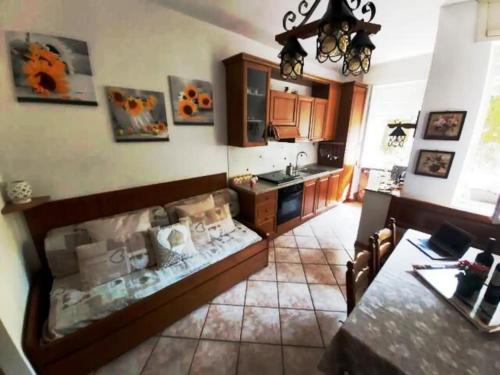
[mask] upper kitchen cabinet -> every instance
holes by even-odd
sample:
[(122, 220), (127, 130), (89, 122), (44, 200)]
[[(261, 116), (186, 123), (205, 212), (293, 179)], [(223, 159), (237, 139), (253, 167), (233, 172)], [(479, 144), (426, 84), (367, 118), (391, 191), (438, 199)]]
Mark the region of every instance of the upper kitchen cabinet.
[(270, 82), (271, 76), (271, 67), (262, 62), (258, 59), (246, 54), (240, 54), (224, 60), (226, 71), (228, 145), (242, 147), (262, 146), (267, 144), (267, 125), (269, 122), (268, 114)]
[(299, 96), (298, 101), (297, 109), (298, 114), (297, 115), (298, 127), (299, 139), (304, 140), (309, 139), (312, 118), (314, 107), (314, 98), (311, 97)]
[(313, 105), (313, 111), (311, 123), (310, 134), (309, 138), (313, 141), (320, 141), (324, 139), (324, 133), (326, 125), (327, 116), (328, 108), (328, 100), (324, 99), (314, 98)]
[(356, 82), (350, 82), (342, 84), (342, 90), (336, 130), (335, 140), (345, 142), (352, 140), (358, 139), (361, 132), (367, 93), (368, 89), (366, 85)]
[(272, 90), (271, 89), (270, 99), (271, 97), (270, 110), (270, 125), (281, 126), (296, 126), (297, 122), (298, 95)]

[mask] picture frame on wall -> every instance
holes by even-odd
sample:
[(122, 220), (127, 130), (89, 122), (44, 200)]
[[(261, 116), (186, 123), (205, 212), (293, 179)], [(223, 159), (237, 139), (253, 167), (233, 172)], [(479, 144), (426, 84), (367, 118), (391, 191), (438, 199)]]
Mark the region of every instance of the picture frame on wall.
[(465, 111), (444, 111), (442, 112), (430, 112), (429, 115), (426, 129), (423, 138), (427, 140), (447, 140), (458, 141), (461, 135), (467, 112)]
[(169, 82), (173, 117), (175, 125), (199, 125), (214, 126), (213, 91), (212, 84), (206, 81), (194, 79), (187, 79), (175, 76), (169, 76)]
[(19, 102), (50, 103), (94, 106), (98, 105), (96, 98), (88, 46), (85, 41), (69, 38), (28, 32), (6, 31), (6, 37), (10, 55), (14, 87), (16, 97)]
[(448, 151), (428, 150), (420, 150), (415, 169), (415, 174), (418, 175), (447, 179), (449, 175), (455, 154), (455, 152)]

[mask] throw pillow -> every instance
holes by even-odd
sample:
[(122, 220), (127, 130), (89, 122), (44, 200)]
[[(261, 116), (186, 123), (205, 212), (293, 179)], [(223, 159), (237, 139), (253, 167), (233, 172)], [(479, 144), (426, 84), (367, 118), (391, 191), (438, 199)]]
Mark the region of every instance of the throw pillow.
[(214, 200), (212, 195), (208, 195), (203, 199), (199, 201), (189, 204), (176, 206), (176, 211), (179, 218), (190, 216), (203, 212), (210, 209), (213, 209), (215, 206)]
[(107, 240), (79, 246), (76, 248), (80, 272), (80, 277), (82, 288), (87, 290), (99, 285), (120, 277), (130, 273), (131, 269), (125, 244), (123, 242), (111, 240)]
[(180, 218), (180, 223), (184, 224), (190, 228), (191, 236), (193, 242), (196, 247), (202, 246), (207, 244), (211, 242), (211, 238), (207, 228), (205, 225), (205, 217), (204, 213), (200, 213), (202, 214), (197, 214), (192, 216), (184, 217)]
[(126, 238), (124, 242), (126, 245), (132, 272), (153, 266), (155, 263), (155, 258), (154, 249), (150, 239), (147, 231), (138, 232), (132, 233), (128, 236)]
[(232, 232), (235, 228), (234, 222), (230, 213), (229, 204), (225, 204), (222, 206), (218, 206), (213, 209), (204, 212), (205, 217), (204, 222), (207, 229), (212, 239), (220, 238), (222, 236)]
[(159, 266), (169, 266), (192, 256), (198, 254), (192, 241), (189, 227), (184, 224), (178, 223), (163, 228), (155, 227), (150, 229), (150, 235), (155, 252), (156, 261)]

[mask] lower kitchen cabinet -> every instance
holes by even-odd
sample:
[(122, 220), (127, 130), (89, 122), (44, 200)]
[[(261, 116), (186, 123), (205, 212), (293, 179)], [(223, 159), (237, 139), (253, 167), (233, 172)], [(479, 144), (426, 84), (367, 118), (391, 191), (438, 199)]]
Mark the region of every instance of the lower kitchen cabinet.
[(327, 206), (331, 206), (337, 202), (338, 201), (337, 194), (338, 196), (338, 192), (340, 177), (340, 173), (335, 173), (337, 174), (330, 175), (328, 179), (328, 185), (327, 202)]
[(315, 209), (315, 213), (318, 213), (322, 211), (327, 208), (328, 198), (329, 176), (325, 176), (320, 178), (316, 180), (316, 196)]
[(302, 213), (301, 217), (303, 221), (315, 215), (316, 180), (310, 180), (304, 182), (303, 196)]

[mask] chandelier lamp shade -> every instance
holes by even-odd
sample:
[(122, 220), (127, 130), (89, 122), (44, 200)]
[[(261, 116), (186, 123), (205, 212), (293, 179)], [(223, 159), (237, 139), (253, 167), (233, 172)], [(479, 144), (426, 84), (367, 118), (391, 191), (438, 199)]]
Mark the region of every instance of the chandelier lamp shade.
[(288, 38), (286, 43), (279, 55), (279, 57), (281, 60), (280, 66), (280, 70), (281, 76), (287, 79), (295, 80), (303, 75), (304, 58), (307, 56), (307, 52), (301, 46), (296, 37), (292, 36)]
[[(358, 75), (370, 71), (372, 53), (376, 46), (371, 41), (369, 35), (376, 34), (382, 27), (371, 22), (376, 12), (375, 6), (371, 0), (362, 5), (362, 0), (323, 0), (328, 1), (327, 10), (321, 19), (307, 23), (319, 4), (322, 0), (301, 0), (296, 11), (288, 11), (283, 18), (283, 26), (286, 32), (276, 35), (275, 40), (284, 46), (279, 56), (281, 60), (281, 75), (287, 79), (297, 79), (303, 75), (304, 59), (307, 54), (300, 44), (299, 39), (306, 39), (316, 36), (316, 58), (320, 63), (329, 62), (337, 62), (343, 59), (342, 71), (344, 75)], [(359, 10), (368, 20), (358, 19), (354, 13)], [(304, 17), (297, 25), (297, 15)]]

